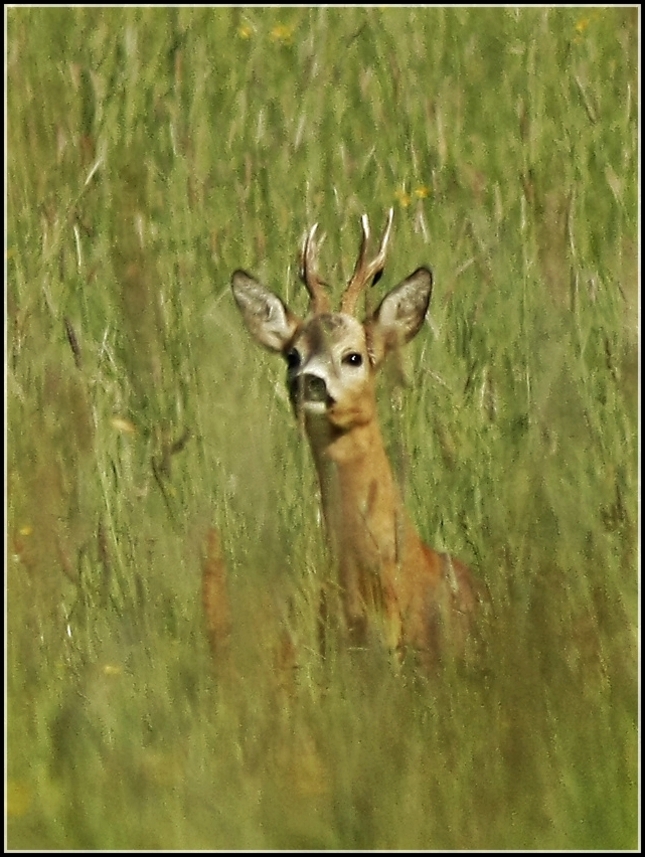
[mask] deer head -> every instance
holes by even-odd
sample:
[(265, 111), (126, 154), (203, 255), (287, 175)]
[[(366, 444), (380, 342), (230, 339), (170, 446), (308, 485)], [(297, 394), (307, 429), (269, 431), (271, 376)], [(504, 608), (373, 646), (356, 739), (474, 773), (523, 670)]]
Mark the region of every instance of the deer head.
[(374, 376), (388, 352), (410, 341), (419, 331), (428, 309), (432, 288), (432, 273), (427, 267), (420, 267), (387, 294), (375, 310), (361, 322), (354, 316), (359, 295), (382, 275), (394, 212), (390, 209), (385, 229), (376, 256), (368, 257), (369, 227), (367, 216), (362, 216), (362, 237), (355, 269), (341, 299), (339, 312), (332, 312), (329, 294), (317, 271), (316, 224), (309, 232), (302, 247), (300, 275), (310, 296), (309, 312), (305, 320), (298, 317), (273, 293), (244, 271), (236, 270), (232, 278), (232, 290), (246, 326), (256, 341), (268, 349), (282, 354), (287, 364), (287, 386), (295, 413), (304, 415), (308, 424), (313, 420), (324, 420), (334, 431), (345, 431), (375, 419)]

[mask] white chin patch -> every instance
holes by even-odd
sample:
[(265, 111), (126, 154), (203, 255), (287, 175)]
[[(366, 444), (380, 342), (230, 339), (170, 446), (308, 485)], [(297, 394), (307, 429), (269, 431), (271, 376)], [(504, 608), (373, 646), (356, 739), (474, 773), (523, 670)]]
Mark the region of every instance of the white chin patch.
[(311, 415), (325, 416), (327, 412), (327, 403), (322, 401), (303, 401), (300, 406), (300, 410), (304, 413)]

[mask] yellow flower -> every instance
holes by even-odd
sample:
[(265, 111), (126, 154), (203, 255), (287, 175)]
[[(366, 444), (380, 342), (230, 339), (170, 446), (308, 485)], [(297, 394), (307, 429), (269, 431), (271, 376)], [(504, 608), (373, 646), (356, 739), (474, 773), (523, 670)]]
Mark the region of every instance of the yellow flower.
[(30, 525), (23, 525), (19, 530), (19, 534), (26, 537), (27, 536), (31, 535), (33, 531), (33, 527)]
[(273, 27), (270, 33), (271, 39), (274, 41), (280, 42), (283, 44), (289, 44), (292, 42), (295, 28), (295, 25), (290, 25), (280, 24)]
[(404, 188), (395, 190), (394, 195), (402, 207), (406, 207), (410, 205), (411, 200), (410, 196)]
[(423, 185), (416, 188), (414, 192), (415, 198), (422, 199), (427, 198), (430, 194), (430, 187)]
[(238, 34), (240, 38), (244, 39), (248, 39), (252, 36), (254, 31), (252, 26), (248, 24), (242, 24), (238, 29)]

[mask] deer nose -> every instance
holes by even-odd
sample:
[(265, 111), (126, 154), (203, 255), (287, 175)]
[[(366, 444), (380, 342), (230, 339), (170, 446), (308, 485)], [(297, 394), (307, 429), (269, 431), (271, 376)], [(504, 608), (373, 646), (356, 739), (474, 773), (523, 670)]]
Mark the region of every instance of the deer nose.
[(291, 398), (296, 404), (319, 403), (331, 404), (333, 400), (328, 391), (325, 379), (315, 374), (309, 373), (304, 373), (293, 378), (290, 387)]
[(319, 402), (325, 401), (328, 397), (327, 386), (323, 378), (312, 374), (307, 373), (303, 375), (302, 384), (303, 396), (306, 401)]

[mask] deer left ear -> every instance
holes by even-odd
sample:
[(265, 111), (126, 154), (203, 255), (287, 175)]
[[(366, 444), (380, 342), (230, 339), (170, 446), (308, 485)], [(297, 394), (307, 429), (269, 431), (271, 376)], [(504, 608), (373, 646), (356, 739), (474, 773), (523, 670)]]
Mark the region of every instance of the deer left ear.
[(294, 335), (299, 323), (299, 321), (276, 295), (267, 289), (253, 277), (241, 270), (236, 270), (232, 277), (232, 289), (235, 300), (248, 330), (257, 342), (272, 351), (278, 352), (282, 351)]
[(429, 268), (421, 267), (388, 293), (383, 299), (374, 313), (366, 322), (366, 328), (370, 357), (374, 366), (378, 366), (389, 351), (409, 342), (420, 330), (428, 309), (432, 292), (433, 276)]

